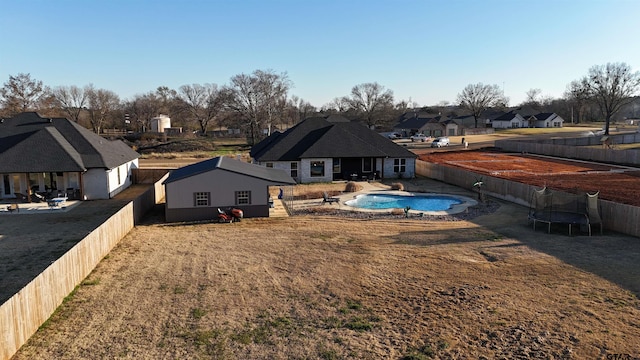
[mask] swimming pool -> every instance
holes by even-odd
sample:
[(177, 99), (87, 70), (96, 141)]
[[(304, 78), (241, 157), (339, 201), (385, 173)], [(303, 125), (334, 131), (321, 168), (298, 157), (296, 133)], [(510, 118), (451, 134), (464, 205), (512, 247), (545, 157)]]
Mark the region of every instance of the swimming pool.
[(405, 193), (369, 193), (356, 196), (354, 199), (346, 201), (345, 205), (364, 210), (385, 210), (399, 208), (404, 209), (409, 207), (411, 211), (418, 211), (437, 214), (440, 213), (445, 213), (449, 214), (464, 211), (468, 206), (475, 205), (477, 202), (467, 197), (444, 194), (427, 194)]

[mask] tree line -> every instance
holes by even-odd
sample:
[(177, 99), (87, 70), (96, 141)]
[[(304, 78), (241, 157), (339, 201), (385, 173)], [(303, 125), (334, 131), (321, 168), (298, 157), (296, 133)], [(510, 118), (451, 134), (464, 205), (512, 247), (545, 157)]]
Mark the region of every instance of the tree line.
[[(162, 113), (170, 117), (174, 125), (206, 135), (209, 130), (228, 128), (242, 129), (250, 144), (254, 144), (264, 136), (264, 129), (289, 127), (303, 119), (315, 115), (340, 114), (350, 119), (359, 121), (371, 128), (390, 129), (401, 115), (409, 110), (416, 111), (415, 104), (405, 100), (395, 101), (393, 91), (375, 82), (355, 85), (350, 94), (336, 98), (319, 108), (290, 93), (293, 85), (286, 72), (278, 73), (271, 70), (257, 70), (252, 73), (235, 75), (224, 86), (212, 83), (181, 85), (177, 90), (162, 85), (152, 91), (123, 100), (112, 90), (96, 88), (92, 83), (81, 87), (74, 85), (49, 87), (25, 73), (10, 76), (0, 89), (0, 115), (5, 117), (26, 111), (38, 111), (45, 116), (64, 116), (100, 134), (104, 128), (117, 128), (138, 131), (149, 130), (151, 119)], [(583, 78), (571, 82), (562, 98), (541, 97), (541, 89), (529, 89), (522, 105), (534, 106), (542, 112), (554, 112), (576, 123), (601, 119), (605, 121), (605, 133), (609, 133), (609, 124), (622, 109), (632, 103), (640, 88), (640, 73), (632, 71), (627, 63), (609, 63), (605, 65), (593, 66)], [(435, 106), (421, 107), (419, 111), (450, 116), (471, 115), (475, 117), (475, 126), (485, 126), (477, 121), (488, 108), (508, 109), (509, 99), (496, 84), (468, 84), (458, 95), (454, 106), (444, 101)], [(634, 107), (632, 113), (636, 116)]]

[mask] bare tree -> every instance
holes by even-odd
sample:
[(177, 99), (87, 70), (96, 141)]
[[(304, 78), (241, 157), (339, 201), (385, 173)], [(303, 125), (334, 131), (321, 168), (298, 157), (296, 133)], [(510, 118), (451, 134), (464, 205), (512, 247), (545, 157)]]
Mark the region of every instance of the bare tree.
[(292, 95), (287, 101), (285, 112), (284, 124), (288, 126), (289, 125), (295, 124), (304, 119), (312, 115), (317, 111), (315, 107), (310, 103), (302, 99), (295, 95)]
[(470, 84), (466, 86), (460, 94), (458, 94), (457, 99), (461, 106), (470, 111), (474, 117), (476, 129), (478, 126), (478, 120), (484, 110), (490, 107), (503, 103), (507, 101), (504, 97), (500, 88), (496, 85), (487, 85), (480, 83), (475, 84)]
[(640, 87), (640, 72), (632, 72), (631, 67), (625, 63), (608, 63), (605, 65), (597, 65), (590, 68), (588, 74), (582, 80), (582, 85), (594, 99), (600, 109), (602, 114), (605, 118), (605, 135), (609, 135), (609, 129), (611, 118), (619, 111), (621, 107), (631, 102), (634, 95), (637, 94)]
[(321, 112), (330, 113), (343, 113), (347, 111), (350, 107), (349, 102), (349, 97), (336, 97), (326, 104), (321, 107)]
[(95, 133), (100, 134), (102, 130), (103, 125), (112, 111), (118, 108), (119, 104), (119, 97), (113, 91), (102, 89), (95, 89), (92, 84), (84, 89), (89, 93), (87, 94), (88, 100), (88, 108), (89, 118), (92, 128)]
[(38, 99), (43, 95), (44, 90), (42, 81), (36, 80), (31, 78), (30, 74), (20, 73), (18, 75), (9, 77), (9, 79), (0, 90), (0, 101), (2, 104), (4, 109), (11, 114), (15, 114), (26, 111), (33, 110), (37, 110)]
[(229, 95), (228, 108), (243, 121), (248, 130), (249, 144), (254, 145), (262, 137), (261, 130), (277, 122), (279, 118), (282, 118), (285, 111), (286, 100), (289, 90), (292, 85), (286, 73), (277, 74), (270, 70), (265, 71), (261, 70), (256, 70), (251, 75), (241, 74), (232, 77), (230, 85), (225, 90)]
[(532, 105), (536, 106), (541, 104), (539, 99), (542, 93), (541, 89), (537, 88), (531, 88), (533, 89), (529, 89), (526, 93), (526, 99), (524, 103), (524, 104), (528, 105)]
[(194, 84), (190, 85), (184, 85), (180, 87), (178, 95), (185, 106), (186, 111), (197, 124), (202, 134), (206, 134), (210, 122), (216, 118), (224, 109), (226, 102), (226, 92), (222, 91), (216, 84)]
[(65, 113), (70, 119), (77, 123), (79, 120), (81, 113), (88, 102), (88, 93), (86, 90), (86, 86), (84, 89), (74, 85), (70, 86), (61, 86), (54, 88), (51, 92), (57, 104)]
[(573, 120), (574, 110), (576, 114), (576, 123), (582, 122), (584, 109), (587, 104), (590, 100), (591, 96), (586, 86), (584, 86), (583, 81), (575, 80), (568, 84), (564, 96), (570, 106), (571, 115), (572, 123), (574, 122)]
[[(155, 93), (148, 93), (146, 94), (134, 96), (132, 100), (126, 103), (125, 108), (130, 117), (134, 122), (137, 130), (145, 131), (150, 128), (152, 119), (160, 114), (161, 110), (161, 99), (159, 99)], [(139, 128), (141, 124), (142, 129)]]
[(160, 86), (156, 89), (155, 94), (160, 102), (160, 112), (168, 115), (172, 117), (179, 111), (179, 107), (176, 101), (178, 95), (177, 91), (166, 86)]
[(358, 115), (363, 117), (368, 127), (372, 128), (382, 121), (392, 108), (394, 99), (392, 91), (377, 83), (365, 83), (357, 85), (352, 88), (350, 96), (347, 100), (351, 109), (355, 110)]

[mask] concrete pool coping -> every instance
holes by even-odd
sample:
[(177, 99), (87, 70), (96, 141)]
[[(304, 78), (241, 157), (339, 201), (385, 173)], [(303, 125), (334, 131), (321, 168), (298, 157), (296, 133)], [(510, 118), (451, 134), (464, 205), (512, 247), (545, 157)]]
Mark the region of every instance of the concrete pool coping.
[(445, 193), (392, 190), (371, 190), (357, 192), (351, 197), (347, 199), (344, 195), (340, 197), (341, 205), (353, 211), (383, 213), (388, 213), (396, 209), (405, 210), (401, 208), (373, 209), (360, 208), (348, 205), (347, 202), (355, 199), (359, 196), (380, 194), (389, 195), (412, 196), (448, 196), (459, 200), (463, 203), (453, 205), (452, 207), (446, 210), (437, 211), (409, 210), (409, 214), (419, 214), (431, 216), (449, 215), (456, 214), (466, 211), (470, 207), (477, 205), (477, 201), (469, 197), (461, 195)]

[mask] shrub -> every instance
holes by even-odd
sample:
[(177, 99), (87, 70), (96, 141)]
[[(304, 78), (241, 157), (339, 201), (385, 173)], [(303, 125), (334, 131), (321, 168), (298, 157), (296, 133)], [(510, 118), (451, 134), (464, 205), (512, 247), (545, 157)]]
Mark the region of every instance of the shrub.
[(391, 184), (391, 188), (392, 190), (396, 190), (403, 191), (404, 189), (404, 185), (402, 183), (396, 182)]
[(345, 189), (345, 192), (357, 192), (362, 190), (363, 188), (363, 186), (355, 182), (347, 182)]

